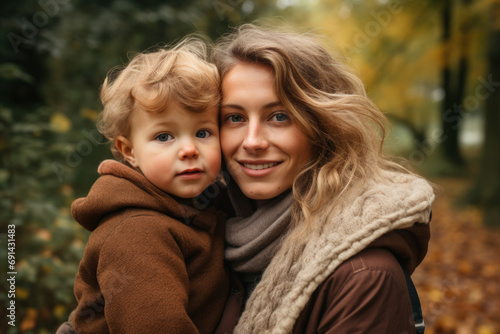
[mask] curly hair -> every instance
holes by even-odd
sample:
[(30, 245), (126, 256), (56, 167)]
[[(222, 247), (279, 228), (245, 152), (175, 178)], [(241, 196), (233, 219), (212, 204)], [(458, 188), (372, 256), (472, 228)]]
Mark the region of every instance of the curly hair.
[(208, 55), (207, 41), (198, 36), (189, 36), (177, 44), (171, 47), (159, 48), (153, 51), (139, 53), (125, 66), (115, 68), (109, 71), (101, 89), (101, 99), (103, 106), (98, 123), (98, 129), (111, 143), (111, 150), (116, 159), (123, 160), (123, 157), (116, 147), (115, 141), (119, 135), (128, 136), (130, 130), (129, 117), (136, 108), (141, 108), (149, 112), (162, 112), (167, 110), (169, 103), (175, 101), (187, 110), (194, 112), (200, 112), (212, 107), (218, 106), (220, 97), (219, 87), (220, 81), (218, 72), (215, 66), (207, 61)]

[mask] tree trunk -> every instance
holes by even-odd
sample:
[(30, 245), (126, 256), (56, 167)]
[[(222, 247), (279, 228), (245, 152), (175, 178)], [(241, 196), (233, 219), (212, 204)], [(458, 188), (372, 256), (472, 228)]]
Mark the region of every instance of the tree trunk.
[(455, 86), (452, 83), (451, 37), (452, 4), (451, 0), (444, 0), (442, 12), (442, 30), (443, 28), (442, 43), (444, 48), (443, 57), (443, 67), (442, 72), (443, 88), (445, 93), (442, 108), (442, 126), (445, 139), (442, 144), (442, 151), (445, 158), (454, 164), (460, 166), (464, 163), (459, 149), (458, 140), (458, 131), (460, 120), (460, 108), (456, 108), (457, 104), (457, 99)]
[(449, 0), (444, 0), (442, 14), (442, 30), (443, 28), (442, 42), (444, 47), (442, 76), (443, 80), (444, 98), (442, 106), (442, 127), (445, 140), (443, 142), (441, 146), (444, 158), (456, 166), (461, 167), (464, 165), (464, 160), (461, 154), (459, 144), (459, 126), (461, 122), (463, 109), (461, 105), (464, 93), (466, 73), (467, 73), (467, 61), (465, 49), (465, 45), (466, 37), (461, 26), (461, 44), (458, 49), (461, 54), (456, 83), (454, 85), (451, 53), (452, 8), (453, 1)]
[(500, 130), (500, 33), (500, 3), (494, 3), (492, 9), (491, 21), (489, 61), (490, 69), (485, 81), (489, 83), (483, 87), (484, 91), (489, 93), (486, 103), (485, 110), (485, 139), (483, 148), (480, 172), (477, 178), (474, 188), (469, 192), (468, 197), (469, 203), (478, 204), (484, 206), (485, 224), (491, 226), (500, 226)]

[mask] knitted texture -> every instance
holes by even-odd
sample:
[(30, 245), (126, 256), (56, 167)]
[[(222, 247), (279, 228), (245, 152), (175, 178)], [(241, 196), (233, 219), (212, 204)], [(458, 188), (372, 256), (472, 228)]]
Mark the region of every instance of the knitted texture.
[(370, 243), (391, 230), (408, 228), (415, 223), (428, 223), (432, 204), (435, 196), (432, 188), (428, 182), (418, 176), (391, 171), (384, 171), (381, 178), (366, 180), (365, 184), (353, 188), (342, 195), (332, 211), (326, 213), (314, 224), (306, 239), (300, 240), (285, 239), (281, 247), (264, 273), (262, 279), (249, 299), (234, 333), (291, 333), (296, 320), (318, 286), (343, 262), (367, 247)]

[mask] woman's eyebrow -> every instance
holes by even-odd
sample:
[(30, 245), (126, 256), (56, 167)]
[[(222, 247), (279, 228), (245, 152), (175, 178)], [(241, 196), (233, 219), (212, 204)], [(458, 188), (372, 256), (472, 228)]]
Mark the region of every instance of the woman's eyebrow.
[(241, 106), (236, 104), (222, 104), (221, 107), (221, 109), (226, 108), (231, 108), (240, 110), (244, 110), (245, 109)]
[[(283, 107), (283, 104), (279, 101), (275, 101), (266, 104), (261, 108), (264, 109), (269, 109), (277, 106), (279, 107)], [(236, 104), (222, 104), (221, 106), (221, 110), (223, 108), (231, 108), (240, 110), (244, 110), (245, 109), (241, 106)]]
[(279, 107), (283, 107), (283, 104), (279, 101), (274, 101), (276, 102), (272, 102), (267, 104), (262, 108), (264, 109), (268, 109), (273, 108), (278, 106)]

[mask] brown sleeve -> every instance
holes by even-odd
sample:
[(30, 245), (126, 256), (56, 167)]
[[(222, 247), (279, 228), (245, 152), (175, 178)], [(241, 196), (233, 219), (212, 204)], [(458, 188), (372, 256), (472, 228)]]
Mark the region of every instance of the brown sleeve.
[(404, 276), (401, 268), (397, 261), (388, 250), (372, 248), (363, 251), (345, 262), (318, 288), (299, 318), (294, 329), (294, 333), (416, 333), (412, 320), (412, 311)]
[(75, 319), (77, 333), (86, 328), (91, 328), (92, 316), (99, 320), (92, 312), (104, 308), (105, 321), (111, 333), (160, 333), (168, 329), (169, 333), (199, 333), (187, 313), (189, 282), (184, 259), (181, 249), (173, 236), (163, 229), (155, 227), (155, 221), (146, 216), (136, 216), (117, 227), (106, 239), (99, 253), (99, 264), (97, 270), (97, 279), (102, 297), (94, 291), (86, 290), (85, 284), (80, 281), (79, 288), (75, 283), (75, 293), (79, 302)]

